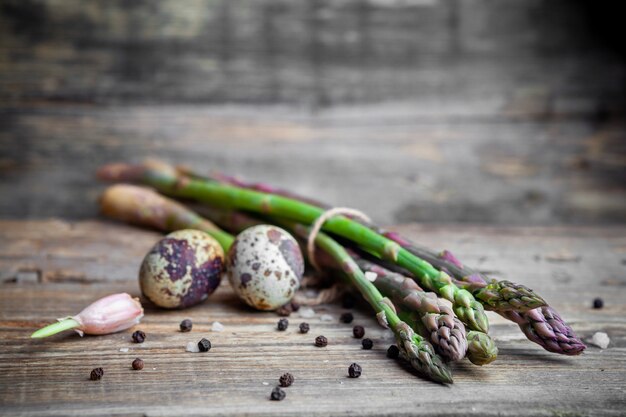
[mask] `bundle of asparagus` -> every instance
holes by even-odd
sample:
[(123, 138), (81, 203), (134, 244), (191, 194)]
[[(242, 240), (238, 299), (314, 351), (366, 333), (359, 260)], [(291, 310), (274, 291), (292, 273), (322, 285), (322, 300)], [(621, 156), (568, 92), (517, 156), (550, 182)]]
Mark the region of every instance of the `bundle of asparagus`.
[[(504, 281), (491, 280), (466, 268), (447, 252), (437, 256), (375, 226), (344, 216), (336, 216), (327, 220), (315, 238), (317, 261), (340, 271), (359, 291), (376, 312), (379, 322), (393, 331), (403, 358), (422, 374), (438, 382), (453, 382), (447, 362), (467, 358), (475, 364), (484, 365), (496, 359), (497, 348), (487, 333), (489, 325), (483, 308), (490, 309), (519, 324), (528, 338), (553, 352), (571, 354), (581, 353), (585, 347), (555, 311), (546, 305), (544, 300), (525, 287)], [(160, 163), (150, 162), (140, 165), (115, 164), (102, 167), (97, 175), (105, 181), (138, 183), (152, 187), (169, 196), (207, 203), (211, 208), (202, 213), (225, 228), (236, 232), (259, 223), (274, 223), (305, 239), (309, 236), (309, 227), (325, 210), (325, 205), (261, 184), (247, 184), (224, 175), (207, 178)], [(108, 216), (168, 231), (183, 228), (196, 228), (213, 235), (227, 251), (234, 238), (213, 223), (180, 204), (146, 188), (118, 185), (107, 189), (101, 200), (102, 211)], [(377, 277), (372, 282), (364, 277), (364, 271)], [(437, 296), (452, 302), (452, 309), (440, 301)]]

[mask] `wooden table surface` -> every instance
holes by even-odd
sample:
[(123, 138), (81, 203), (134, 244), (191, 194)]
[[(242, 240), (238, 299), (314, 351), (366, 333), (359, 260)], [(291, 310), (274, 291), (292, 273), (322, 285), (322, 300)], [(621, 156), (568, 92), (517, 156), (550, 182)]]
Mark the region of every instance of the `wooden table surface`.
[[(354, 309), (355, 324), (363, 324), (375, 347), (370, 351), (361, 350), (360, 342), (351, 336), (351, 326), (337, 321), (343, 310), (339, 304), (317, 306), (315, 318), (303, 319), (293, 313), (287, 332), (276, 331), (277, 316), (273, 313), (251, 311), (240, 304), (226, 282), (204, 304), (184, 311), (162, 311), (145, 302), (146, 315), (138, 327), (148, 334), (145, 344), (132, 344), (130, 336), (134, 329), (107, 336), (82, 338), (70, 332), (39, 341), (27, 338), (33, 330), (57, 318), (76, 313), (93, 299), (122, 290), (139, 296), (136, 274), (143, 255), (160, 235), (104, 221), (67, 222), (59, 220), (16, 221), (0, 220), (0, 415), (295, 415), (536, 415), (559, 416), (623, 415), (626, 403), (626, 227), (572, 227), (550, 228), (401, 225), (394, 228), (434, 248), (449, 248), (471, 264), (500, 277), (524, 283), (541, 293), (586, 341), (597, 331), (607, 332), (611, 339), (608, 350), (590, 346), (581, 357), (566, 357), (548, 353), (526, 340), (516, 326), (490, 313), (492, 334), (501, 352), (497, 361), (486, 367), (476, 367), (465, 361), (453, 365), (455, 384), (446, 387), (425, 380), (384, 356), (393, 334), (379, 327), (366, 307)], [(269, 395), (280, 374), (289, 371), (297, 379), (282, 402), (269, 401)], [(203, 337), (210, 339), (213, 347), (209, 353), (187, 353), (184, 346)], [(347, 368), (353, 361), (363, 365), (363, 375), (358, 379), (347, 378)], [(195, 322), (191, 333), (178, 332), (178, 323), (187, 316)], [(102, 381), (89, 381), (90, 369), (101, 366), (106, 370)], [(316, 348), (312, 340), (321, 333), (329, 338), (328, 348)], [(146, 363), (143, 371), (132, 371), (130, 362), (140, 356)], [(593, 297), (603, 297), (606, 306), (598, 311), (590, 308)], [(311, 324), (310, 334), (298, 334), (297, 325), (304, 320)], [(224, 324), (223, 332), (210, 331), (214, 320)], [(321, 314), (331, 314), (333, 321), (321, 321)]]

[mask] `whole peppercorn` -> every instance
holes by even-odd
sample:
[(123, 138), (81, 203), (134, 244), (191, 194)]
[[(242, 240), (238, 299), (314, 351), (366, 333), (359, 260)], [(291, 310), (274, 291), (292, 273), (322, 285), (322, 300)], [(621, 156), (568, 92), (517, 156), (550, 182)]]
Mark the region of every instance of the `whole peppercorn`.
[(294, 313), (295, 312), (299, 311), (300, 307), (300, 304), (294, 301), (292, 301), (291, 304), (291, 309)]
[(145, 341), (146, 335), (143, 331), (139, 330), (137, 330), (132, 334), (132, 338), (133, 342), (138, 343), (142, 343)]
[(305, 322), (304, 322), (299, 325), (300, 334), (301, 333), (305, 334), (309, 332), (310, 328), (309, 324)]
[(394, 359), (398, 358), (399, 356), (399, 350), (397, 346), (395, 345), (390, 345), (387, 351), (387, 357)]
[(315, 346), (320, 347), (326, 347), (328, 343), (328, 341), (326, 337), (322, 335), (319, 336), (315, 338)]
[(279, 385), (282, 387), (287, 387), (292, 385), (294, 381), (294, 376), (290, 373), (284, 373), (279, 379)]
[(362, 345), (363, 349), (368, 350), (372, 349), (373, 345), (373, 341), (371, 340), (372, 339), (366, 338), (362, 340)]
[(341, 314), (340, 319), (341, 322), (348, 324), (352, 322), (354, 318), (352, 313), (348, 313), (350, 312)]
[(593, 300), (593, 308), (596, 309), (602, 309), (604, 304), (603, 299), (598, 297)]
[(180, 324), (180, 331), (183, 332), (188, 332), (192, 330), (192, 325), (193, 327), (192, 321), (189, 319), (184, 319)]
[(211, 342), (205, 338), (202, 338), (198, 343), (198, 347), (201, 352), (208, 352), (211, 348)]
[(283, 390), (279, 387), (275, 387), (272, 391), (270, 398), (271, 400), (276, 401), (282, 401), (286, 396), (286, 394), (284, 390)]
[(362, 369), (361, 366), (356, 363), (352, 363), (349, 367), (348, 372), (350, 378), (356, 378), (360, 377), (362, 373)]
[(283, 318), (279, 320), (277, 324), (277, 329), (280, 331), (284, 331), (288, 328), (289, 322), (286, 318)]
[(362, 338), (364, 336), (365, 332), (364, 327), (360, 325), (357, 325), (353, 327), (353, 336), (358, 339)]
[(94, 381), (99, 380), (101, 379), (104, 374), (104, 372), (103, 368), (99, 367), (93, 369), (90, 374), (90, 379)]
[(132, 363), (132, 368), (135, 370), (142, 370), (144, 366), (144, 361), (140, 358), (136, 358)]
[(277, 315), (285, 317), (291, 316), (290, 315), (292, 311), (291, 306), (289, 303), (280, 307), (276, 310)]

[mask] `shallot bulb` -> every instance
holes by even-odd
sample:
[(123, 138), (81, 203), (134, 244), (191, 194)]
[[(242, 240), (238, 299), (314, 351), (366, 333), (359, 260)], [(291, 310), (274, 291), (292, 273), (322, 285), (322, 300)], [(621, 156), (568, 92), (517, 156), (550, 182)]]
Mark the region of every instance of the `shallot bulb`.
[(75, 316), (61, 319), (57, 322), (38, 330), (31, 335), (31, 338), (42, 338), (50, 336), (65, 330), (73, 329), (80, 334), (100, 335), (118, 332), (126, 329), (138, 324), (143, 315), (143, 309), (138, 299), (132, 297), (126, 293), (120, 293), (107, 296), (92, 303)]

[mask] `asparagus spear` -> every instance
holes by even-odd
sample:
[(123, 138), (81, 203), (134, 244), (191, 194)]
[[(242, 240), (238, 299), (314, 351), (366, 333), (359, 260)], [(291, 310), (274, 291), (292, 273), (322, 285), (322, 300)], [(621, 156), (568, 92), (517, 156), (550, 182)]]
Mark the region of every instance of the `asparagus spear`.
[(561, 354), (570, 355), (578, 355), (586, 349), (586, 345), (577, 337), (571, 328), (567, 325), (556, 311), (549, 306), (544, 306), (539, 308), (522, 313), (513, 311), (508, 311), (499, 313), (504, 317), (518, 324), (521, 329), (528, 339), (538, 344), (548, 351)]
[[(449, 252), (445, 251), (440, 254), (436, 254), (429, 250), (418, 246), (406, 240), (396, 233), (385, 231), (373, 224), (367, 224), (367, 226), (395, 241), (415, 255), (431, 264), (437, 269), (445, 271), (454, 277), (463, 276), (462, 280), (453, 280), (454, 284), (471, 292), (477, 300), (481, 302), (486, 310), (501, 311), (511, 310), (520, 311), (525, 311), (546, 305), (545, 300), (528, 287), (508, 281), (499, 281), (488, 277), (463, 265)], [(203, 177), (187, 169), (184, 172), (197, 178), (204, 178), (259, 191), (269, 192), (306, 202), (325, 209), (330, 208), (326, 204), (262, 183), (247, 183), (237, 178), (220, 173), (215, 173), (209, 177)]]
[(493, 339), (488, 334), (477, 331), (471, 330), (467, 332), (468, 351), (466, 355), (473, 364), (481, 366), (486, 365), (492, 362), (497, 358), (498, 350)]
[[(586, 347), (554, 309), (546, 305), (545, 300), (527, 287), (507, 281), (498, 281), (490, 278), (465, 266), (448, 251), (437, 254), (416, 245), (396, 233), (383, 231), (374, 225), (369, 226), (402, 245), (411, 253), (429, 262), (438, 269), (446, 271), (454, 277), (454, 283), (470, 291), (484, 304), (485, 308), (497, 311), (504, 317), (517, 323), (528, 339), (540, 345), (550, 352), (572, 355), (580, 354)], [(216, 174), (212, 179), (253, 189), (269, 190), (274, 193), (309, 202), (321, 208), (329, 208), (325, 204), (311, 200), (266, 184), (250, 184), (222, 174)], [(479, 358), (481, 352), (495, 351), (496, 347), (492, 340), (483, 334), (470, 331), (467, 338), (470, 342), (468, 356), (473, 356), (472, 352), (476, 351), (475, 357)], [(487, 360), (491, 355), (482, 356)]]
[(149, 227), (168, 232), (186, 228), (198, 229), (209, 234), (217, 240), (226, 252), (234, 240), (233, 236), (223, 231), (211, 222), (201, 217), (181, 204), (158, 194), (153, 189), (124, 184), (117, 184), (107, 188), (100, 198), (100, 207), (103, 214), (109, 217), (122, 221)]
[(528, 311), (543, 306), (547, 304), (545, 300), (528, 287), (505, 280), (501, 281), (490, 278), (479, 272), (471, 269), (464, 265), (449, 251), (445, 250), (438, 255), (405, 239), (395, 232), (385, 232), (379, 229), (377, 231), (399, 244), (410, 252), (426, 260), (438, 269), (446, 271), (454, 278), (454, 282), (459, 286), (468, 290), (480, 301), (486, 309), (498, 312), (511, 310), (518, 311)]
[[(473, 363), (480, 366), (493, 362), (497, 358), (498, 350), (493, 340), (488, 334), (477, 331), (471, 331), (466, 334), (463, 324), (456, 318), (451, 310), (431, 293), (426, 293), (411, 279), (387, 269), (366, 259), (356, 258), (357, 264), (365, 271), (373, 272), (377, 274), (374, 284), (386, 295), (391, 296), (394, 301), (404, 313), (399, 315), (415, 329), (430, 340), (434, 347), (442, 356), (451, 360), (458, 360), (466, 356)], [(472, 335), (471, 344), (468, 350), (469, 335)], [(420, 313), (426, 310), (426, 314)]]
[(405, 312), (406, 322), (410, 323), (415, 330), (430, 341), (441, 356), (448, 360), (457, 361), (464, 358), (467, 350), (467, 344), (464, 325), (458, 319), (447, 305), (440, 303), (434, 293), (425, 293), (414, 281), (410, 279), (381, 267), (364, 258), (355, 258), (356, 263), (363, 271), (375, 274), (374, 284), (382, 293), (391, 298), (394, 303), (400, 310)]
[[(179, 174), (175, 169), (151, 164), (138, 165), (114, 164), (100, 168), (98, 174), (101, 179), (117, 181), (121, 180), (137, 182), (152, 186), (165, 193), (180, 197), (190, 198), (227, 208), (243, 209), (281, 217), (308, 224), (313, 222), (324, 212), (320, 208), (288, 198), (203, 180), (190, 178)], [(470, 328), (487, 332), (488, 321), (481, 303), (475, 300), (471, 293), (454, 285), (447, 273), (437, 270), (427, 262), (413, 255), (392, 241), (357, 222), (342, 216), (337, 216), (328, 220), (324, 225), (323, 229), (353, 241), (364, 249), (370, 251), (407, 269), (417, 278), (422, 286), (436, 292), (453, 303), (453, 309), (457, 316)]]
[[(414, 332), (412, 328), (398, 317), (394, 306), (388, 298), (384, 297), (379, 291), (365, 276), (355, 261), (341, 245), (321, 231), (315, 238), (316, 245), (330, 255), (370, 305), (377, 313), (378, 322), (385, 327), (389, 327), (394, 333), (401, 356), (406, 360), (420, 373), (436, 381), (446, 383), (453, 383), (450, 370), (436, 353), (431, 344), (422, 337)], [(304, 225), (292, 223), (290, 229), (300, 235), (308, 235), (310, 230)], [(284, 222), (285, 227), (289, 222)]]

